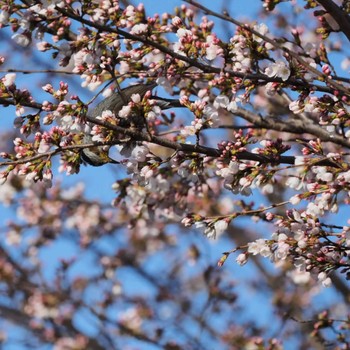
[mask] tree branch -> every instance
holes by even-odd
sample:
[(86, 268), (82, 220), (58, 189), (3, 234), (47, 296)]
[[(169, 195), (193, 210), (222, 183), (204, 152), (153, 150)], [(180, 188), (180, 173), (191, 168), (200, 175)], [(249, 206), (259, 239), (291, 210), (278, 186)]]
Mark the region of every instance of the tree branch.
[[(149, 46), (153, 47), (170, 56), (181, 61), (188, 63), (192, 66), (197, 68), (207, 73), (212, 73), (219, 74), (228, 73), (230, 76), (255, 81), (273, 82), (295, 86), (303, 90), (310, 89), (323, 92), (334, 93), (334, 88), (346, 94), (350, 91), (342, 85), (335, 82), (330, 79), (325, 75), (312, 67), (300, 58), (300, 56), (275, 43), (277, 42), (262, 35), (258, 32), (250, 28), (249, 29), (252, 33), (262, 38), (276, 47), (284, 51), (288, 51), (290, 55), (301, 63), (311, 72), (319, 77), (333, 87), (333, 89), (328, 87), (315, 84), (310, 84), (302, 80), (299, 80), (292, 77), (285, 81), (280, 78), (274, 77), (268, 77), (267, 75), (259, 73), (244, 73), (235, 71), (225, 68), (220, 68), (203, 64), (197, 60), (177, 53), (165, 46), (151, 40), (144, 36), (138, 36), (117, 28), (112, 28), (111, 26), (103, 25), (87, 20), (73, 13), (58, 7), (55, 9), (69, 18), (73, 19), (102, 31), (118, 34), (130, 40), (143, 43)], [(230, 18), (232, 17), (217, 14), (214, 12), (207, 9), (203, 6), (193, 1), (183, 0), (202, 9), (210, 14), (216, 14), (217, 17), (227, 20), (229, 20), (238, 25), (243, 26), (245, 25)]]
[[(219, 149), (212, 148), (204, 146), (187, 144), (188, 143), (179, 143), (172, 141), (137, 130), (127, 129), (104, 122), (88, 116), (85, 118), (90, 122), (102, 126), (131, 137), (134, 141), (145, 141), (186, 153), (199, 153), (214, 157), (220, 157), (221, 153)], [(276, 164), (295, 164), (295, 156), (281, 156), (276, 159), (271, 157), (253, 153), (247, 151), (243, 151), (235, 154), (238, 160), (246, 160), (255, 161), (263, 164), (267, 164), (271, 163)], [(312, 164), (314, 165), (338, 167), (338, 165), (330, 160), (326, 159), (314, 159), (315, 163)]]
[[(0, 304), (0, 317), (24, 329), (28, 329), (28, 325), (29, 325), (31, 320), (33, 319), (24, 313), (19, 311), (19, 310), (3, 305)], [(47, 340), (44, 335), (41, 331), (30, 330), (30, 332), (43, 342), (47, 342)]]
[(234, 115), (239, 116), (250, 122), (256, 126), (267, 129), (291, 133), (298, 134), (302, 134), (307, 133), (312, 135), (318, 138), (324, 142), (331, 142), (345, 147), (350, 148), (350, 142), (343, 137), (339, 135), (330, 134), (329, 132), (323, 129), (317, 124), (305, 123), (300, 120), (288, 118), (288, 122), (269, 117), (264, 118), (248, 110), (242, 108), (238, 108), (237, 111), (233, 112)]
[[(167, 139), (134, 129), (128, 129), (99, 120), (90, 116), (86, 116), (86, 120), (91, 123), (105, 127), (118, 133), (130, 137), (135, 141), (143, 141), (153, 143), (168, 148), (186, 153), (199, 153), (214, 157), (220, 157), (222, 152), (218, 149), (199, 145), (193, 145), (185, 143), (174, 142)], [(252, 153), (248, 151), (243, 151), (235, 154), (237, 160), (244, 160), (255, 161), (264, 164), (295, 164), (295, 156), (281, 156), (274, 158), (268, 156)], [(0, 162), (0, 166), (5, 166), (21, 164), (31, 161), (46, 157), (50, 157), (59, 153), (65, 150), (79, 149), (102, 145), (111, 145), (118, 144), (118, 142), (113, 143), (99, 143), (75, 145), (71, 145), (57, 148), (52, 151), (40, 154), (27, 158), (14, 161)], [(272, 126), (255, 114), (246, 110), (240, 108), (237, 114), (255, 124), (264, 128), (268, 128)], [(321, 158), (312, 160), (313, 165), (324, 166), (338, 167), (338, 165), (330, 160)], [(41, 104), (34, 102), (24, 102), (23, 106), (34, 108), (41, 110)], [(15, 101), (0, 98), (0, 103), (16, 105)], [(276, 123), (275, 126), (283, 131), (287, 131), (282, 129), (282, 123)], [(327, 141), (331, 141), (336, 143), (337, 139), (329, 136)], [(302, 129), (295, 128), (300, 133), (302, 133)], [(347, 143), (347, 147), (350, 147), (350, 143)]]
[[(349, 94), (349, 89), (339, 83), (335, 82), (331, 79), (325, 74), (320, 72), (316, 69), (303, 60), (299, 54), (292, 51), (283, 46), (276, 41), (260, 33), (249, 26), (232, 18), (231, 16), (224, 14), (222, 15), (216, 12), (211, 10), (195, 1), (191, 0), (182, 0), (200, 9), (206, 13), (213, 16), (223, 20), (228, 21), (238, 26), (243, 27), (247, 29), (253, 34), (259, 37), (273, 46), (278, 49), (287, 53), (297, 61), (305, 68), (310, 72), (314, 74), (321, 80), (327, 82), (327, 84), (337, 90), (341, 91), (346, 94)], [(289, 78), (285, 83), (292, 85), (296, 85), (294, 81), (296, 79)], [(309, 85), (309, 89), (314, 84), (309, 84), (304, 81), (301, 82), (303, 86)]]
[(337, 23), (339, 26), (340, 31), (344, 33), (348, 40), (350, 41), (350, 24), (349, 15), (342, 11), (340, 7), (332, 1), (330, 0), (317, 0), (332, 17)]

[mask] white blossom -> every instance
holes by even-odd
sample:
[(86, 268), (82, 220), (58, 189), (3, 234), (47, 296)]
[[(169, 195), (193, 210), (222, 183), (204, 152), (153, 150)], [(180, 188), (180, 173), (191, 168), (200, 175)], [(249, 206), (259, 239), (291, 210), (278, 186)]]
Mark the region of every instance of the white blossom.
[(16, 246), (20, 244), (22, 240), (22, 236), (19, 234), (18, 230), (12, 229), (11, 230), (7, 232), (6, 238), (5, 240), (6, 244), (11, 245), (9, 246), (15, 245), (17, 245)]
[(290, 102), (289, 107), (289, 108), (294, 114), (298, 114), (302, 112), (303, 112), (304, 108), (303, 106), (300, 106), (300, 104), (298, 100)]
[(216, 232), (214, 226), (210, 225), (212, 226), (207, 226), (204, 231), (204, 235), (208, 238), (211, 239), (215, 239), (216, 237)]
[(6, 25), (8, 22), (10, 16), (8, 12), (6, 11), (1, 11), (0, 14), (0, 25)]
[(148, 32), (148, 25), (143, 23), (138, 24), (134, 25), (130, 32), (132, 33), (130, 34), (134, 34), (138, 35), (143, 34)]
[(298, 269), (293, 269), (295, 270), (289, 271), (288, 270), (287, 275), (291, 278), (294, 283), (300, 285), (308, 283), (310, 280), (311, 276), (310, 272), (306, 271), (302, 271)]
[(182, 38), (187, 37), (185, 36), (192, 37), (192, 32), (190, 30), (182, 28), (179, 28), (177, 31), (176, 35), (181, 39)]
[(216, 97), (213, 104), (215, 108), (227, 108), (227, 107), (229, 103), (229, 98), (225, 95), (220, 95)]
[(218, 220), (214, 225), (216, 235), (219, 236), (226, 230), (228, 226), (228, 222), (225, 220)]
[(29, 46), (30, 42), (30, 39), (25, 35), (17, 33), (15, 33), (11, 38), (19, 45), (23, 47), (25, 47)]
[(333, 179), (333, 175), (331, 172), (327, 172), (327, 169), (324, 167), (317, 166), (319, 167), (313, 167), (313, 171), (316, 175), (316, 178), (323, 181), (327, 182), (331, 182)]
[(12, 201), (15, 197), (16, 193), (16, 189), (9, 183), (11, 182), (4, 182), (0, 184), (0, 203), (2, 203), (6, 207), (10, 205)]
[(310, 202), (309, 204), (308, 202), (306, 213), (317, 217), (319, 216), (322, 216), (324, 213), (324, 211), (316, 204), (312, 202)]
[(294, 189), (299, 190), (301, 189), (303, 184), (299, 178), (294, 176), (290, 176), (286, 181), (286, 186), (287, 186)]
[[(261, 34), (261, 35), (266, 36), (266, 35), (269, 31), (268, 27), (263, 23), (259, 23), (261, 24), (254, 25), (253, 29)], [(258, 36), (254, 34), (253, 35), (253, 39), (259, 43), (263, 41), (263, 39)]]
[(299, 204), (301, 200), (299, 195), (295, 195), (293, 196), (289, 199), (289, 201), (290, 203), (294, 205), (295, 205)]
[(330, 287), (332, 285), (332, 281), (331, 280), (325, 272), (320, 272), (318, 275), (318, 279), (322, 284), (325, 287)]
[(119, 71), (121, 75), (123, 75), (129, 72), (130, 71), (130, 67), (128, 63), (124, 61), (122, 61), (120, 62)]
[(14, 73), (9, 73), (5, 75), (5, 76), (2, 80), (2, 81), (5, 86), (5, 87), (9, 87), (13, 85), (15, 81), (16, 78), (16, 74)]
[(48, 152), (51, 147), (51, 145), (44, 139), (43, 138), (40, 142), (38, 150), (39, 155), (40, 154)]
[(278, 236), (278, 240), (277, 247), (274, 253), (274, 255), (275, 259), (280, 260), (284, 260), (287, 258), (290, 247), (290, 245), (285, 241), (289, 238), (284, 234), (279, 234)]
[(245, 265), (247, 263), (248, 259), (247, 255), (248, 254), (242, 253), (238, 255), (236, 259), (237, 264), (239, 264), (241, 266)]
[(121, 118), (125, 118), (129, 116), (131, 112), (131, 108), (128, 104), (127, 106), (123, 106), (122, 109), (118, 112), (118, 116)]
[(127, 18), (131, 21), (133, 21), (135, 19), (136, 13), (134, 6), (130, 5), (125, 9), (125, 15), (130, 18)]
[(237, 111), (238, 107), (236, 102), (233, 100), (228, 104), (227, 109), (229, 112), (233, 112)]
[(265, 243), (267, 242), (266, 240), (261, 238), (262, 239), (257, 239), (256, 241), (248, 243), (248, 252), (251, 254), (255, 255), (259, 254), (263, 256), (264, 257), (270, 257), (272, 254), (270, 247)]
[(265, 69), (265, 74), (269, 77), (278, 77), (285, 81), (289, 78), (291, 72), (290, 71), (289, 67), (282, 61), (276, 61), (276, 63), (273, 63)]
[(81, 75), (81, 79), (84, 79), (85, 81), (81, 83), (82, 88), (83, 87), (87, 87), (90, 91), (92, 91), (96, 90), (97, 87), (101, 85), (102, 81), (100, 80), (96, 77), (92, 78), (91, 75), (83, 74)]
[(146, 157), (149, 153), (149, 149), (147, 146), (143, 145), (139, 146), (137, 146), (132, 150), (131, 155), (132, 158), (139, 162), (145, 162), (146, 158)]

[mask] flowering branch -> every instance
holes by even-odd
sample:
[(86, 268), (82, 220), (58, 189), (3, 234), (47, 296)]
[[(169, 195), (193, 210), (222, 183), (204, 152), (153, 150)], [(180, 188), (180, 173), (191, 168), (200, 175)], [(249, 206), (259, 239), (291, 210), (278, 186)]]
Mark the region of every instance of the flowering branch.
[[(92, 124), (99, 125), (123, 135), (131, 137), (135, 141), (143, 141), (153, 143), (168, 148), (186, 153), (198, 153), (213, 157), (220, 157), (222, 152), (218, 149), (199, 145), (194, 145), (172, 141), (167, 139), (134, 129), (129, 129), (108, 123), (86, 115), (86, 120)], [(102, 145), (113, 145), (113, 142), (97, 142), (93, 144), (92, 143), (76, 145), (62, 146), (52, 151), (46, 152), (27, 158), (14, 161), (0, 162), (0, 166), (22, 164), (39, 159), (48, 157), (49, 158), (66, 150), (81, 149)], [(278, 159), (245, 151), (235, 153), (235, 157), (239, 160), (246, 160), (255, 161), (264, 164), (274, 163), (275, 164), (295, 164), (295, 156), (286, 156), (280, 155)], [(245, 118), (256, 125), (265, 128), (270, 128), (278, 130), (285, 131), (282, 123), (271, 122), (267, 122), (250, 112), (239, 108), (236, 114)], [(336, 167), (340, 166), (328, 159), (321, 158), (319, 159), (312, 159), (312, 164), (315, 165)], [(23, 102), (23, 106), (34, 108), (41, 110), (43, 106), (39, 103), (33, 102)], [(0, 98), (0, 103), (7, 105), (16, 105), (15, 101), (2, 98)], [(288, 132), (302, 133), (301, 127), (290, 130)], [(344, 140), (339, 140), (339, 142), (346, 143)], [(337, 137), (333, 139), (337, 143)]]
[(251, 123), (256, 126), (270, 130), (274, 130), (291, 133), (298, 134), (303, 134), (307, 133), (312, 135), (318, 138), (324, 142), (330, 142), (341, 145), (345, 147), (350, 148), (350, 142), (342, 136), (338, 135), (331, 134), (321, 127), (320, 126), (310, 122), (306, 124), (306, 123), (301, 120), (295, 119), (289, 119), (287, 123), (284, 121), (269, 117), (263, 117), (253, 112), (246, 109), (241, 108), (237, 108), (233, 113), (234, 115), (239, 116), (243, 118)]
[[(211, 10), (195, 1), (191, 0), (183, 0), (186, 2), (197, 7), (198, 8), (211, 15), (224, 20), (235, 24), (238, 26), (243, 27), (247, 29), (253, 34), (259, 37), (273, 46), (288, 54), (291, 58), (292, 57), (305, 67), (306, 69), (317, 76), (321, 81), (325, 81), (330, 86), (337, 90), (342, 91), (346, 96), (348, 93), (348, 88), (345, 87), (329, 78), (327, 75), (320, 72), (316, 69), (303, 60), (300, 56), (292, 51), (281, 45), (275, 40), (273, 40), (250, 27), (250, 26), (236, 20), (226, 14), (222, 15), (216, 12)], [(313, 88), (319, 91), (330, 92), (330, 93), (335, 92), (327, 89), (325, 91), (321, 86), (313, 85), (312, 83)], [(290, 78), (289, 83), (293, 85), (299, 86), (300, 82), (296, 82), (293, 78)], [(301, 84), (304, 87), (308, 85), (304, 80)]]
[[(127, 39), (143, 43), (161, 51), (166, 54), (181, 61), (188, 62), (191, 66), (199, 68), (202, 72), (221, 74), (226, 73), (233, 77), (238, 77), (244, 79), (249, 79), (253, 81), (257, 81), (261, 80), (267, 82), (285, 83), (283, 79), (276, 77), (270, 77), (264, 74), (254, 73), (242, 73), (228, 69), (217, 68), (212, 66), (201, 63), (197, 60), (191, 58), (177, 53), (163, 45), (149, 39), (147, 37), (135, 35), (118, 28), (114, 28), (96, 23), (85, 19), (81, 16), (76, 15), (73, 11), (69, 12), (62, 8), (56, 7), (57, 11), (68, 17), (95, 28), (102, 31), (114, 33), (121, 35)], [(297, 55), (291, 52), (287, 52), (293, 57), (305, 65), (304, 66), (314, 74), (321, 77), (324, 80), (331, 86), (347, 94), (348, 90), (341, 85), (331, 80), (326, 76), (306, 63)], [(288, 83), (302, 89), (311, 88), (316, 91), (333, 93), (334, 90), (324, 86), (315, 84), (308, 86), (307, 82), (290, 77)], [(239, 22), (234, 20), (227, 16), (217, 14), (218, 17), (228, 20), (235, 21), (234, 23), (238, 25), (243, 25)], [(187, 1), (190, 3), (206, 11), (207, 11), (205, 7), (192, 1)], [(253, 33), (261, 37), (261, 34), (251, 29), (252, 34)], [(267, 41), (276, 44), (276, 42), (266, 37)], [(284, 50), (284, 48), (278, 47)]]

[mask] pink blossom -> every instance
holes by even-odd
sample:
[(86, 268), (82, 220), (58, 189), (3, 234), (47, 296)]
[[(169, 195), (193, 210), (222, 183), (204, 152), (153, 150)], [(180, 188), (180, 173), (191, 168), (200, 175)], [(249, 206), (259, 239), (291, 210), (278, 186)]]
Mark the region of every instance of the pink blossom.
[(212, 35), (208, 35), (206, 39), (207, 44), (206, 53), (206, 58), (209, 60), (214, 60), (218, 55), (222, 54), (223, 51), (219, 45), (217, 45), (218, 41), (216, 37)]
[(182, 21), (178, 16), (174, 16), (172, 19), (172, 24), (177, 27), (181, 26), (182, 25)]

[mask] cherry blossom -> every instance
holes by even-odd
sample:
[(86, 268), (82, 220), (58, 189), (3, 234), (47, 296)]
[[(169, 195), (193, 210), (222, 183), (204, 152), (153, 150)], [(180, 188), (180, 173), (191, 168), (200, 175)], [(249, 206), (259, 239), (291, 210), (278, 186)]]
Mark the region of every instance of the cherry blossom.
[(290, 70), (288, 66), (282, 61), (278, 61), (275, 63), (273, 63), (266, 68), (265, 70), (265, 74), (270, 77), (279, 77), (284, 81), (285, 81), (289, 78), (290, 74)]

